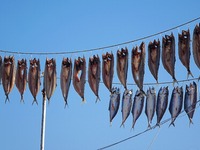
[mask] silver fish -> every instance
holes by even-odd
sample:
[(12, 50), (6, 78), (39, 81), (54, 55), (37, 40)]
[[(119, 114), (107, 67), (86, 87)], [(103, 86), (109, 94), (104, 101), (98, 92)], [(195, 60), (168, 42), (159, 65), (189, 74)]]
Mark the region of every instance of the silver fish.
[(190, 74), (193, 78), (193, 76), (190, 70), (190, 54), (191, 56), (190, 49), (190, 32), (188, 28), (188, 31), (182, 30), (182, 34), (178, 34), (178, 50), (179, 58), (182, 63), (186, 68), (188, 72), (187, 78), (188, 77), (189, 77)]
[(175, 75), (175, 60), (176, 62), (175, 53), (175, 39), (173, 34), (172, 32), (170, 36), (168, 35), (164, 35), (166, 36), (162, 38), (162, 62), (165, 69), (168, 73), (172, 76), (173, 80), (174, 83), (178, 81), (176, 80)]
[(72, 75), (72, 63), (71, 59), (67, 58), (63, 58), (61, 67), (60, 80), (60, 85), (62, 93), (65, 103), (65, 107), (66, 107), (67, 103), (68, 94), (70, 87)]
[(96, 95), (97, 99), (96, 97), (96, 103), (99, 99), (100, 100), (98, 92), (99, 92), (99, 88), (100, 76), (101, 71), (100, 68), (100, 63), (101, 63), (98, 55), (96, 56), (94, 55), (93, 57), (89, 58), (88, 73), (88, 82), (90, 86), (90, 87), (95, 95)]
[(2, 84), (2, 57), (0, 55), (0, 84)]
[(128, 50), (127, 48), (123, 49), (122, 47), (121, 52), (119, 49), (117, 52), (117, 74), (119, 79), (121, 83), (124, 87), (126, 89), (127, 89), (127, 85), (126, 84), (127, 80), (128, 64)]
[(135, 95), (133, 104), (132, 108), (133, 122), (132, 128), (134, 128), (135, 124), (137, 120), (141, 114), (143, 109), (144, 101), (144, 95), (141, 91), (137, 90)]
[(133, 94), (132, 90), (130, 90), (126, 89), (123, 94), (122, 101), (122, 122), (121, 126), (124, 125), (124, 124), (130, 113), (132, 105), (132, 92)]
[(155, 78), (158, 84), (158, 73), (160, 62), (160, 42), (158, 38), (158, 41), (154, 40), (152, 44), (152, 42), (149, 43), (148, 48), (148, 63), (149, 69), (154, 78)]
[(44, 90), (45, 90), (48, 101), (49, 103), (50, 101), (50, 99), (54, 92), (57, 84), (56, 79), (56, 63), (55, 59), (51, 58), (53, 59), (49, 59), (47, 58), (45, 63), (44, 78)]
[(193, 34), (193, 44), (192, 42), (193, 50), (193, 54), (194, 60), (198, 68), (200, 69), (200, 22), (199, 25), (197, 24), (194, 29)]
[(18, 60), (17, 66), (16, 77), (15, 83), (17, 88), (20, 93), (21, 97), (21, 101), (23, 101), (24, 103), (23, 96), (24, 92), (26, 88), (27, 78), (27, 64), (26, 59), (20, 59), (22, 60)]
[(41, 86), (40, 79), (40, 62), (39, 58), (37, 61), (36, 58), (30, 60), (30, 64), (28, 76), (28, 81), (29, 89), (31, 93), (34, 98), (32, 105), (35, 101), (37, 105), (38, 103), (36, 97), (40, 89), (40, 84)]
[(86, 75), (86, 64), (85, 57), (81, 58), (82, 57), (78, 57), (78, 59), (75, 59), (74, 62), (73, 77), (73, 84), (75, 91), (79, 94), (82, 99), (82, 102), (85, 102), (84, 94)]
[(168, 86), (166, 87), (161, 88), (163, 87), (161, 87), (158, 93), (157, 100), (156, 110), (157, 120), (157, 124), (160, 128), (160, 121), (161, 121), (164, 114), (167, 108), (168, 102), (168, 97), (169, 93)]
[(111, 90), (110, 100), (109, 105), (110, 119), (110, 123), (112, 123), (112, 121), (116, 115), (118, 111), (120, 103), (120, 89), (116, 87), (113, 87)]
[(182, 108), (183, 98), (183, 89), (181, 86), (180, 89), (177, 85), (177, 87), (173, 89), (170, 102), (169, 107), (169, 111), (171, 115), (171, 122), (169, 126), (171, 125), (175, 126), (174, 122), (175, 122), (176, 119), (180, 113)]
[(141, 50), (139, 51), (137, 46), (135, 46), (137, 47), (132, 49), (132, 63), (131, 61), (132, 67), (132, 74), (135, 82), (139, 88), (144, 94), (145, 92), (143, 90), (143, 84), (145, 69), (145, 46), (144, 42), (142, 42), (139, 48)]
[(187, 85), (186, 84), (185, 94), (184, 105), (184, 109), (188, 116), (190, 123), (190, 124), (193, 123), (192, 120), (195, 110), (197, 101), (197, 85), (194, 81), (192, 85), (191, 82), (189, 86)]
[(156, 92), (153, 86), (151, 89), (150, 87), (147, 91), (146, 103), (145, 112), (146, 115), (148, 120), (148, 128), (151, 128), (151, 125), (150, 125), (152, 121), (156, 108)]
[(6, 97), (5, 103), (8, 99), (9, 102), (9, 98), (8, 96), (9, 94), (12, 90), (14, 86), (15, 80), (16, 69), (15, 65), (15, 61), (13, 56), (8, 56), (10, 57), (5, 56), (4, 59), (2, 69), (2, 81), (3, 87)]
[(104, 84), (111, 93), (112, 85), (114, 70), (114, 57), (111, 51), (111, 53), (106, 52), (108, 53), (102, 55), (102, 76)]

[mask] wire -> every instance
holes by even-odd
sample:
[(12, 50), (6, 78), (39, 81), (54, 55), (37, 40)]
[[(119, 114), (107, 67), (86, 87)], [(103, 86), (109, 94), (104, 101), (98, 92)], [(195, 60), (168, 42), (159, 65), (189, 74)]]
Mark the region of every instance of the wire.
[[(108, 148), (124, 142), (128, 140), (136, 137), (145, 133), (146, 132), (156, 128), (157, 126), (157, 124), (155, 125), (151, 128), (149, 128), (141, 132), (139, 132), (139, 133), (124, 139), (114, 143), (98, 149), (96, 150), (100, 150), (107, 149)], [(170, 121), (172, 119), (170, 118), (169, 118), (165, 120), (160, 123), (160, 127), (161, 126), (166, 123)], [(187, 113), (181, 116), (176, 117), (179, 118), (185, 116)], [(184, 112), (184, 108), (179, 114), (179, 115), (183, 113)], [(188, 113), (189, 113), (194, 110), (198, 108), (197, 107), (193, 109), (189, 112)], [(200, 101), (199, 99), (196, 103), (196, 106)]]
[(4, 50), (0, 50), (0, 52), (14, 54), (32, 55), (56, 55), (69, 54), (80, 53), (87, 52), (96, 51), (104, 49), (112, 48), (113, 47), (117, 47), (119, 46), (128, 44), (143, 40), (165, 33), (169, 31), (171, 31), (180, 27), (184, 26), (200, 19), (200, 17), (198, 17), (189, 21), (176, 26), (159, 32), (146, 36), (139, 38), (124, 42), (111, 45), (107, 46), (100, 47), (96, 48), (86, 49), (73, 51), (57, 52), (26, 52), (12, 51)]

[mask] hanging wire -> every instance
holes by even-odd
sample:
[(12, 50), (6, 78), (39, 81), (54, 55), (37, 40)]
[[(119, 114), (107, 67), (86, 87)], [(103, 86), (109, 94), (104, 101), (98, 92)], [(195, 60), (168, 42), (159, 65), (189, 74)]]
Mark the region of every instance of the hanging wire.
[(0, 52), (12, 54), (16, 54), (31, 55), (59, 55), (66, 54), (81, 53), (85, 52), (98, 51), (104, 49), (106, 49), (114, 47), (119, 47), (119, 46), (128, 44), (143, 40), (159, 35), (160, 35), (169, 31), (171, 31), (178, 28), (186, 25), (196, 21), (200, 19), (200, 17), (198, 17), (189, 21), (176, 26), (159, 32), (146, 36), (140, 38), (134, 39), (133, 40), (124, 42), (111, 45), (102, 47), (87, 49), (71, 51), (57, 52), (26, 52), (12, 51), (4, 50), (0, 50)]
[[(132, 136), (129, 137), (114, 143), (98, 149), (96, 150), (101, 150), (106, 149), (112, 147), (116, 145), (124, 142), (131, 139), (143, 134), (146, 133), (146, 132), (156, 128), (157, 126), (158, 128), (157, 124), (155, 125), (151, 128), (149, 128)], [(199, 106), (198, 104), (198, 106), (187, 113), (186, 113), (182, 115), (180, 115), (181, 114), (186, 110), (183, 109), (179, 114), (179, 116), (176, 118), (178, 118), (182, 117), (186, 115), (192, 111), (198, 108)], [(172, 119), (170, 118), (169, 118), (165, 120), (160, 123), (160, 127), (161, 126), (166, 123), (170, 121)], [(199, 99), (196, 103), (196, 106), (200, 101)]]

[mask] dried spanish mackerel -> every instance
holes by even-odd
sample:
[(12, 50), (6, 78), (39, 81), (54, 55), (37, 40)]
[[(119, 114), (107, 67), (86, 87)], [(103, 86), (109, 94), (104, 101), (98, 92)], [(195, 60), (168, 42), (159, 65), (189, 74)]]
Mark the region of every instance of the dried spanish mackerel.
[(112, 86), (113, 77), (114, 71), (114, 57), (112, 53), (108, 53), (107, 51), (107, 53), (102, 55), (102, 75), (103, 81), (108, 90), (111, 92)]
[(101, 71), (100, 68), (100, 63), (101, 63), (98, 54), (97, 56), (93, 55), (95, 56), (89, 58), (88, 71), (88, 79), (89, 85), (93, 92), (96, 96), (97, 97), (96, 99), (96, 103), (99, 99), (100, 100), (98, 92), (99, 92), (99, 88), (100, 76)]
[(179, 58), (184, 66), (185, 66), (188, 72), (187, 78), (188, 77), (189, 77), (190, 74), (193, 78), (193, 76), (190, 70), (190, 54), (191, 56), (190, 49), (190, 32), (188, 28), (188, 31), (182, 30), (182, 34), (178, 34), (178, 50)]
[(17, 88), (20, 93), (21, 97), (21, 101), (24, 102), (23, 97), (24, 92), (26, 88), (27, 78), (27, 64), (26, 59), (20, 59), (22, 60), (18, 60), (17, 66), (16, 77), (15, 83)]
[(3, 87), (6, 97), (5, 103), (8, 99), (9, 102), (9, 98), (8, 96), (12, 89), (13, 89), (15, 81), (15, 74), (16, 70), (15, 65), (15, 61), (13, 56), (8, 56), (10, 57), (5, 56), (4, 59), (2, 69), (2, 81)]
[(122, 47), (122, 49), (117, 51), (117, 74), (119, 79), (121, 83), (124, 87), (126, 89), (127, 89), (127, 85), (126, 84), (127, 80), (128, 64), (128, 50), (127, 48), (123, 49)]
[(158, 73), (160, 61), (160, 41), (158, 40), (159, 41), (154, 40), (152, 44), (152, 42), (149, 43), (148, 48), (148, 63), (149, 69), (151, 73), (157, 82), (158, 84)]
[(200, 69), (200, 24), (198, 25), (196, 25), (193, 32), (193, 54), (194, 60), (198, 68)]

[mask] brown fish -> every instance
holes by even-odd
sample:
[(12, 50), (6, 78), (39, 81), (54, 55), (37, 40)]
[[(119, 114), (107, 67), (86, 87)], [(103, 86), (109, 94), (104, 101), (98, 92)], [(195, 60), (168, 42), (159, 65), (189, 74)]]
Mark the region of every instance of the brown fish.
[(123, 49), (122, 47), (121, 52), (119, 49), (117, 52), (117, 74), (119, 79), (121, 83), (124, 87), (126, 89), (127, 89), (127, 85), (126, 84), (127, 80), (128, 64), (128, 50), (127, 48)]
[(182, 63), (186, 68), (188, 72), (187, 78), (188, 77), (189, 77), (190, 74), (193, 78), (193, 76), (190, 70), (190, 54), (191, 56), (190, 49), (190, 32), (188, 28), (188, 31), (182, 30), (182, 34), (178, 34), (178, 50), (179, 58)]
[(102, 61), (103, 59), (102, 68), (102, 76), (104, 84), (111, 93), (112, 85), (114, 70), (114, 57), (111, 51), (111, 53), (106, 52), (108, 53), (102, 55)]
[(165, 69), (168, 73), (172, 76), (173, 80), (174, 83), (178, 81), (176, 80), (175, 75), (175, 60), (176, 62), (175, 53), (175, 39), (173, 34), (172, 32), (170, 36), (168, 35), (164, 35), (166, 36), (162, 38), (162, 62)]
[(30, 64), (28, 76), (28, 81), (29, 89), (31, 93), (34, 98), (34, 100), (32, 104), (33, 104), (35, 101), (37, 105), (38, 103), (36, 97), (38, 93), (40, 88), (40, 83), (41, 85), (40, 80), (40, 62), (39, 58), (37, 61), (36, 58), (30, 60)]
[(2, 84), (2, 57), (0, 55), (0, 84)]
[(88, 71), (88, 80), (90, 87), (96, 96), (97, 97), (96, 102), (99, 100), (100, 100), (98, 92), (99, 90), (100, 74), (101, 73), (100, 68), (100, 63), (101, 63), (98, 54), (97, 56), (93, 55), (95, 56), (89, 58)]
[(56, 63), (55, 59), (51, 58), (53, 59), (48, 59), (47, 57), (45, 65), (44, 78), (44, 87), (48, 101), (50, 102), (50, 99), (54, 92), (57, 84), (56, 79)]
[(15, 76), (16, 70), (15, 65), (15, 61), (13, 56), (9, 56), (9, 57), (6, 56), (5, 55), (3, 64), (2, 69), (2, 81), (3, 87), (6, 97), (5, 103), (8, 99), (9, 102), (9, 98), (8, 96), (12, 89), (13, 89), (15, 81)]
[(149, 43), (148, 48), (148, 63), (149, 69), (154, 78), (155, 78), (158, 84), (158, 73), (160, 62), (160, 42), (158, 38), (158, 41), (154, 40), (152, 44), (152, 42)]
[(199, 25), (197, 24), (194, 29), (193, 34), (193, 44), (192, 42), (193, 46), (193, 54), (194, 60), (198, 68), (200, 69), (200, 23)]
[(65, 105), (66, 107), (67, 103), (68, 94), (71, 82), (72, 72), (72, 63), (71, 59), (67, 58), (63, 58), (62, 64), (61, 66), (60, 81), (61, 89), (63, 97), (65, 102)]
[(17, 88), (20, 93), (21, 97), (21, 101), (23, 101), (24, 103), (23, 96), (24, 92), (26, 88), (27, 78), (27, 66), (26, 59), (21, 59), (23, 60), (18, 60), (17, 66), (16, 77), (15, 83)]
[(138, 47), (137, 45), (135, 48), (133, 46), (132, 53), (132, 63), (131, 61), (132, 67), (132, 74), (135, 82), (139, 88), (142, 92), (142, 93), (146, 93), (143, 90), (143, 84), (145, 69), (145, 44), (146, 43), (142, 42), (139, 48), (140, 50), (139, 52)]
[(82, 57), (78, 57), (78, 59), (75, 59), (74, 62), (73, 77), (73, 84), (74, 88), (78, 94), (79, 94), (82, 99), (83, 102), (85, 102), (84, 93), (85, 84), (86, 80), (85, 82), (86, 78), (86, 64), (85, 57), (81, 58)]

